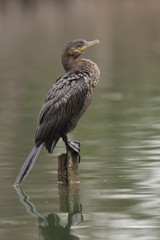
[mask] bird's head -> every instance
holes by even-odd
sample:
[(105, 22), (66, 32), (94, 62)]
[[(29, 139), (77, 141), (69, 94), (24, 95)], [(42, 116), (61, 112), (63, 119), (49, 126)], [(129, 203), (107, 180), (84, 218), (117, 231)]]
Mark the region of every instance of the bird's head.
[(65, 47), (63, 51), (62, 58), (62, 63), (66, 72), (70, 70), (75, 66), (76, 60), (87, 48), (96, 44), (99, 43), (99, 40), (88, 41), (81, 39), (77, 39), (68, 43)]
[(78, 39), (74, 40), (68, 43), (65, 47), (63, 53), (64, 54), (69, 57), (69, 56), (74, 58), (75, 59), (79, 57), (84, 51), (85, 50), (89, 47), (99, 43), (99, 40), (88, 41), (81, 39)]

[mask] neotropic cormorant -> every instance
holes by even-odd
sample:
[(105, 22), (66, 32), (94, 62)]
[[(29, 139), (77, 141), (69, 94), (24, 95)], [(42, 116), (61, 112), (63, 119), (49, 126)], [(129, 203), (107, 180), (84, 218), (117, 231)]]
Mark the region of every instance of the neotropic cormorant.
[(78, 39), (68, 43), (63, 51), (62, 58), (62, 63), (66, 73), (59, 78), (54, 84), (48, 93), (40, 111), (37, 126), (35, 133), (35, 146), (29, 155), (22, 167), (16, 179), (15, 184), (19, 183), (26, 178), (29, 173), (34, 165), (40, 153), (41, 149), (45, 146), (48, 152), (52, 153), (56, 144), (61, 137), (65, 143), (67, 147), (71, 149), (80, 155), (80, 142), (73, 142), (69, 141), (66, 134), (74, 129), (77, 125), (78, 121), (89, 105), (92, 99), (93, 92), (93, 88), (96, 87), (100, 77), (100, 73), (99, 69), (95, 63), (87, 59), (78, 59), (78, 58), (84, 50), (93, 45), (99, 43), (99, 40), (95, 40), (88, 42), (82, 39)]

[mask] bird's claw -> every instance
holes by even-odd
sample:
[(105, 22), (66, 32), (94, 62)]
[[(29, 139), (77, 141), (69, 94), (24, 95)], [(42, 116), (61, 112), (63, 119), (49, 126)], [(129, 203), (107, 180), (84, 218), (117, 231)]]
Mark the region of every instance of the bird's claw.
[(79, 163), (80, 161), (80, 142), (76, 142), (68, 141), (67, 144), (68, 148), (69, 148), (75, 152), (75, 153), (79, 155)]

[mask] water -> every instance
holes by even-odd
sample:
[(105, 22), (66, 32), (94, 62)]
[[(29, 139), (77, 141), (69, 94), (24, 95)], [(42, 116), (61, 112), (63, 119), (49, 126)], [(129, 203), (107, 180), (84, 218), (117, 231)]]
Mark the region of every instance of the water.
[[(13, 239), (71, 239), (76, 239), (139, 240), (160, 240), (160, 234), (160, 160), (160, 133), (160, 72), (159, 67), (160, 41), (159, 18), (160, 7), (157, 1), (91, 1), (67, 1), (35, 1), (33, 5), (32, 1), (1, 1), (0, 10), (0, 105), (0, 228), (0, 239), (8, 240)], [(33, 136), (39, 110), (46, 94), (52, 84), (63, 72), (60, 62), (60, 54), (64, 45), (68, 40), (80, 37), (90, 40), (98, 38), (102, 44), (86, 51), (85, 56), (96, 61), (101, 70), (101, 81), (95, 91), (93, 102), (76, 129), (69, 135), (70, 139), (81, 141), (80, 183), (78, 187), (78, 203), (73, 206), (72, 201), (66, 202), (66, 189), (62, 189), (57, 182), (57, 156), (65, 151), (64, 144), (60, 140), (52, 156), (44, 150), (41, 154), (34, 168), (20, 188), (14, 189), (13, 184), (17, 174), (27, 155), (33, 147)]]

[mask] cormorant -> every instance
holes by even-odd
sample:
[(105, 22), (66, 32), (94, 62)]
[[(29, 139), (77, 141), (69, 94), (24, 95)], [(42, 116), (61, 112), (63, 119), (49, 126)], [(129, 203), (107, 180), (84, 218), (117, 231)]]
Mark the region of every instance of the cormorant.
[(78, 121), (89, 105), (92, 99), (93, 92), (93, 88), (96, 87), (100, 77), (100, 71), (96, 64), (90, 60), (86, 59), (78, 59), (84, 50), (93, 45), (99, 43), (99, 40), (95, 40), (88, 42), (82, 39), (78, 39), (70, 42), (66, 45), (63, 51), (62, 58), (62, 63), (66, 73), (59, 78), (53, 85), (47, 95), (40, 111), (37, 126), (35, 133), (35, 146), (29, 155), (22, 167), (16, 179), (15, 184), (19, 183), (26, 178), (29, 173), (34, 165), (44, 145), (48, 152), (52, 153), (56, 144), (61, 137), (65, 143), (67, 147), (71, 149), (80, 155), (80, 142), (73, 142), (69, 141), (67, 137), (67, 133), (73, 130), (77, 126)]

